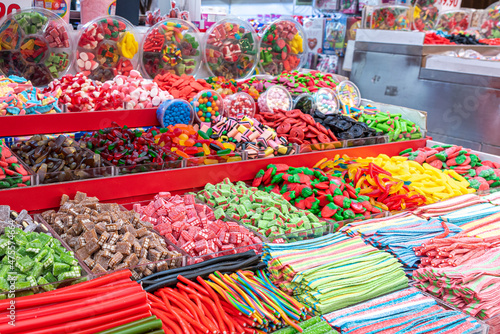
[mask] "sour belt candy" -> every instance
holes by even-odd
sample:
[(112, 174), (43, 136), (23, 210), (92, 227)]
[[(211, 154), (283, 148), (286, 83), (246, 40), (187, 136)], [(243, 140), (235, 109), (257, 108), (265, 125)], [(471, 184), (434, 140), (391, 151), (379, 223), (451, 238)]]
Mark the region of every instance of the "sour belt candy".
[(418, 269), (414, 272), (413, 277), (417, 282), (418, 287), (435, 295), (454, 306), (458, 307), (473, 316), (477, 316), (481, 319), (489, 318), (494, 316), (500, 314), (500, 295), (498, 292), (500, 281), (500, 248), (495, 248), (484, 251), (482, 256), (466, 261), (455, 267), (448, 266), (441, 268), (437, 268), (427, 267)]
[(406, 287), (408, 282), (400, 263), (389, 254), (364, 243), (360, 237), (350, 238), (338, 233), (334, 233), (319, 238), (286, 244), (264, 244), (263, 260), (267, 263), (271, 278), (276, 285), (313, 309), (314, 314), (324, 314), (393, 291)]
[(449, 236), (453, 236), (463, 230), (454, 225), (436, 220), (427, 221), (410, 214), (401, 216), (384, 218), (373, 220), (369, 220), (354, 224), (357, 226), (345, 226), (343, 230), (347, 230), (353, 233), (359, 233), (363, 240), (380, 249), (385, 250), (394, 255), (404, 266), (405, 271), (410, 274), (412, 270), (418, 268), (419, 258), (412, 249), (434, 238), (443, 238)]
[(322, 316), (333, 328), (337, 329), (342, 333), (356, 334), (377, 333), (446, 333), (474, 333), (482, 328), (481, 324), (475, 319), (460, 312), (443, 307), (432, 298), (425, 295), (415, 288), (409, 288), (356, 305)]
[(8, 115), (43, 114), (48, 113), (61, 112), (61, 110), (58, 106), (58, 99), (53, 95), (46, 92), (43, 93), (32, 85), (30, 81), (26, 81), (24, 78), (13, 76), (5, 77), (0, 75), (0, 116)]

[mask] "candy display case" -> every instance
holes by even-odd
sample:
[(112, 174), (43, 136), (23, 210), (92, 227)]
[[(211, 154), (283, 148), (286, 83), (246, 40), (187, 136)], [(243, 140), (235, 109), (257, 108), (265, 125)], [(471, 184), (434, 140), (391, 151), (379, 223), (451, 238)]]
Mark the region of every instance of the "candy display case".
[(254, 70), (257, 65), (259, 57), (258, 53), (257, 36), (252, 26), (248, 22), (235, 18), (229, 17), (219, 21), (210, 27), (205, 36), (203, 41), (204, 61), (211, 76), (223, 76), (228, 79), (243, 79), (252, 75)]
[(0, 178), (0, 191), (3, 189), (10, 189), (18, 187), (24, 187), (37, 185), (38, 180), (37, 175), (31, 170), (29, 166), (24, 163), (23, 160), (14, 153), (6, 145), (0, 145), (0, 161), (9, 165), (7, 166), (2, 166)]
[(34, 86), (44, 86), (67, 73), (72, 62), (72, 55), (73, 41), (71, 37), (69, 26), (55, 14), (47, 10), (39, 8), (33, 8), (24, 10), (8, 15), (0, 27), (0, 40), (2, 47), (0, 54), (0, 70), (6, 75), (13, 75), (26, 78), (31, 81)]
[(153, 79), (156, 75), (168, 72), (173, 72), (179, 76), (184, 74), (192, 76), (196, 76), (201, 65), (202, 53), (199, 30), (190, 22), (173, 18), (169, 18), (159, 22), (149, 29), (142, 39), (140, 54), (141, 63), (144, 72), (149, 78)]
[(435, 27), (436, 30), (439, 30), (449, 34), (467, 30), (470, 24), (472, 14), (470, 10), (462, 9), (456, 10), (446, 11), (439, 14)]
[(262, 34), (259, 45), (260, 52), (259, 71), (260, 74), (268, 74), (276, 76), (284, 71), (290, 71), (301, 68), (305, 63), (307, 56), (306, 34), (303, 28), (297, 21), (289, 19), (279, 19), (266, 27)]
[(86, 24), (80, 31), (77, 44), (77, 55), (75, 58), (75, 66), (76, 70), (83, 73), (93, 80), (104, 81), (111, 80), (118, 75), (129, 75), (131, 70), (138, 68), (139, 54), (139, 45), (137, 40), (134, 26), (125, 19), (117, 16), (108, 16), (94, 19)]
[(340, 105), (339, 100), (336, 94), (332, 89), (328, 88), (320, 88), (314, 95), (315, 105), (315, 110), (317, 110), (325, 115), (332, 114), (339, 112)]
[(375, 6), (373, 12), (371, 16), (371, 20), (370, 29), (391, 30), (406, 31), (410, 31), (412, 27), (412, 11), (411, 7), (407, 6), (385, 5)]
[(183, 124), (192, 125), (194, 121), (195, 117), (193, 106), (188, 102), (184, 100), (180, 99), (174, 99), (172, 100), (168, 100), (162, 103), (158, 108), (156, 112), (157, 119), (161, 127), (165, 128), (170, 125)]
[(292, 107), (293, 101), (291, 96), (287, 89), (280, 85), (274, 85), (267, 88), (265, 92), (259, 96), (257, 103), (259, 107), (260, 112), (264, 112), (273, 113), (277, 110), (289, 111)]
[(361, 103), (361, 94), (358, 87), (351, 81), (345, 80), (340, 83), (337, 87), (337, 97), (339, 101), (342, 105), (351, 105), (357, 107), (359, 107)]
[(480, 31), (482, 36), (486, 38), (500, 38), (500, 28), (499, 24), (500, 20), (500, 2), (495, 2), (486, 9), (486, 14), (484, 19), (481, 25)]
[(33, 136), (29, 140), (17, 142), (11, 146), (11, 150), (27, 165), (31, 174), (36, 175), (36, 184), (44, 184), (64, 182), (93, 178), (108, 177), (113, 176), (115, 172), (114, 166), (102, 159), (100, 155), (84, 148), (80, 148), (74, 140), (62, 135), (52, 139), (42, 136)]
[(415, 4), (413, 22), (413, 28), (419, 31), (428, 31), (434, 29), (435, 26), (438, 19), (439, 11), (438, 7), (436, 7), (436, 0), (417, 0)]

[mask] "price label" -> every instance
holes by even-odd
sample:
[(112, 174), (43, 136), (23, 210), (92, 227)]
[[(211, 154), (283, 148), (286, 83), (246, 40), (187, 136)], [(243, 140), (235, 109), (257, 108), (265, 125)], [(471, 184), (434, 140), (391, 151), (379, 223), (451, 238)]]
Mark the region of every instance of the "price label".
[(437, 0), (436, 2), (436, 6), (441, 12), (445, 11), (452, 10), (460, 9), (462, 0)]
[(7, 15), (12, 13), (23, 9), (30, 8), (32, 4), (32, 0), (0, 0), (0, 19)]

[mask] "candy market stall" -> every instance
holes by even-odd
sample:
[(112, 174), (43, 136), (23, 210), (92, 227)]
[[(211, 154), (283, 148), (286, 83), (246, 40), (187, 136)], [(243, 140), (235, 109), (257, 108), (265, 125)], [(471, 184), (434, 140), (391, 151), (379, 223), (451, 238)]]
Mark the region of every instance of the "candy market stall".
[[(498, 255), (500, 251), (500, 157), (466, 145), (459, 146), (427, 136), (432, 117), (424, 111), (367, 99), (364, 85), (326, 71), (304, 70), (307, 33), (296, 19), (282, 18), (256, 32), (249, 22), (232, 17), (218, 21), (203, 36), (194, 25), (177, 17), (157, 22), (140, 34), (137, 28), (119, 16), (95, 17), (78, 31), (71, 65), (81, 73), (50, 72), (54, 79), (44, 85), (10, 73), (0, 78), (0, 298), (0, 333), (185, 333), (363, 333), (368, 329), (414, 333), (497, 333), (500, 314)], [(28, 9), (14, 22), (22, 26), (51, 25)], [(380, 27), (392, 9), (384, 6), (374, 8), (372, 24)], [(396, 22), (405, 31), (407, 10), (401, 7)], [(4, 25), (3, 40), (10, 39), (15, 27)], [(343, 2), (342, 9), (353, 10), (353, 2)], [(48, 34), (56, 40), (62, 29)], [(36, 53), (38, 46), (20, 47)]]

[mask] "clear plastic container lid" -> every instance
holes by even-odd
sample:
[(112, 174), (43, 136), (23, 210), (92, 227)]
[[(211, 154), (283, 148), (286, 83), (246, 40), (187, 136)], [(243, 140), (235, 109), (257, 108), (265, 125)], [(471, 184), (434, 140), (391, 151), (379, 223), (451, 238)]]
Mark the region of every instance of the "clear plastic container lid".
[(306, 34), (302, 26), (297, 21), (290, 19), (278, 19), (266, 27), (260, 40), (259, 47), (260, 51), (259, 70), (261, 74), (268, 74), (276, 76), (284, 71), (291, 71), (302, 67), (305, 63), (307, 59), (307, 41)]
[(303, 113), (312, 115), (316, 109), (316, 105), (314, 97), (311, 94), (307, 93), (303, 93), (299, 95), (294, 99), (294, 104), (293, 108), (302, 111)]
[(32, 8), (9, 14), (5, 19), (0, 27), (0, 70), (7, 76), (14, 75), (26, 78), (31, 81), (33, 85), (38, 87), (47, 85), (54, 79), (59, 78), (66, 74), (72, 64), (72, 53), (73, 41), (70, 34), (70, 27), (58, 16), (50, 11), (40, 8)]
[(485, 19), (481, 23), (481, 27), (480, 31), (481, 35), (487, 38), (500, 38), (500, 1), (494, 3), (488, 7), (486, 9)]
[(209, 73), (213, 76), (222, 76), (228, 79), (243, 79), (252, 75), (258, 62), (258, 53), (257, 36), (252, 26), (247, 22), (237, 18), (225, 18), (211, 26), (205, 35), (203, 43), (204, 59)]
[(290, 94), (287, 89), (282, 86), (278, 85), (273, 85), (268, 88), (263, 94), (261, 94), (258, 100), (258, 104), (260, 112), (274, 113), (275, 110), (289, 111), (292, 107), (292, 98)]
[(169, 125), (184, 124), (191, 125), (194, 120), (194, 111), (192, 105), (186, 101), (181, 99), (175, 99), (171, 100), (168, 100), (164, 102), (158, 107), (156, 112), (157, 118), (162, 127), (168, 127)]
[(194, 76), (198, 73), (201, 63), (201, 45), (199, 37), (199, 31), (192, 23), (179, 19), (169, 18), (159, 22), (149, 29), (143, 38), (140, 50), (140, 57), (143, 70), (146, 76), (153, 79), (156, 75), (174, 71), (176, 75), (180, 76), (184, 74)]
[(129, 75), (131, 70), (137, 69), (139, 54), (139, 45), (135, 33), (134, 27), (130, 22), (123, 18), (116, 16), (105, 16), (93, 20), (87, 23), (80, 31), (77, 46), (77, 53), (75, 59), (75, 67), (77, 72), (81, 72), (92, 79), (104, 82), (112, 79), (118, 75)]
[(229, 117), (243, 118), (244, 116), (253, 117), (255, 113), (256, 108), (254, 99), (248, 94), (244, 92), (239, 92), (234, 94), (226, 96), (223, 100), (224, 102), (224, 108), (225, 114)]
[(390, 30), (394, 30), (407, 31), (411, 30), (412, 26), (411, 24), (412, 20), (411, 13), (412, 13), (411, 8), (407, 6), (389, 5), (382, 5), (380, 6), (375, 6), (373, 12), (371, 16), (371, 29)]
[(205, 122), (209, 122), (213, 123), (216, 117), (220, 115), (224, 115), (224, 105), (222, 97), (214, 90), (203, 90), (198, 93), (193, 99), (190, 103), (193, 107), (195, 118), (198, 123)]
[(347, 80), (340, 83), (337, 87), (337, 96), (339, 101), (343, 104), (349, 106), (359, 107), (361, 103), (361, 95), (359, 90), (357, 86), (352, 82)]
[(332, 89), (326, 88), (321, 88), (314, 94), (314, 98), (316, 106), (316, 110), (324, 114), (330, 114), (337, 113), (339, 109), (340, 103), (335, 93)]
[(449, 34), (460, 31), (469, 29), (469, 27), (471, 16), (471, 11), (464, 9), (460, 9), (458, 10), (453, 10), (442, 12), (439, 16), (435, 26), (435, 30), (440, 30), (444, 32)]

